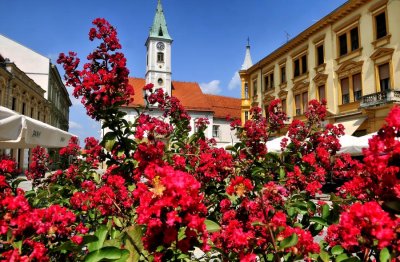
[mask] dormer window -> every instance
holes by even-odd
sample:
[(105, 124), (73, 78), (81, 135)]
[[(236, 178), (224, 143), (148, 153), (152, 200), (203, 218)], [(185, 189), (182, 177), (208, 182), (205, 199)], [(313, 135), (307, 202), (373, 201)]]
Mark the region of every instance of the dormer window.
[(161, 26), (159, 30), (158, 36), (163, 36), (163, 32)]

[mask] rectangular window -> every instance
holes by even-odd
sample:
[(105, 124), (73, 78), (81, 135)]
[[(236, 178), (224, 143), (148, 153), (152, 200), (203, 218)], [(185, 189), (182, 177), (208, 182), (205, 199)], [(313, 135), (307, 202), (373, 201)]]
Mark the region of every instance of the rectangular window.
[(303, 112), (306, 112), (308, 109), (308, 92), (304, 92), (302, 95), (302, 104)]
[(324, 62), (324, 47), (323, 45), (319, 45), (317, 48), (317, 64), (318, 66), (323, 64)]
[(340, 56), (347, 54), (347, 34), (345, 33), (339, 36), (339, 48)]
[(359, 73), (352, 76), (353, 82), (353, 88), (354, 100), (357, 101), (361, 99), (362, 95), (362, 89), (361, 74)]
[(33, 118), (34, 113), (34, 109), (32, 106), (30, 113), (30, 117)]
[(249, 99), (249, 95), (248, 84), (246, 81), (245, 86), (245, 92), (244, 90), (245, 94), (245, 99)]
[(376, 34), (376, 39), (379, 39), (387, 35), (386, 17), (386, 13), (384, 12), (381, 13), (375, 16)]
[(22, 112), (21, 112), (24, 116), (26, 112), (25, 113), (26, 109), (26, 103), (22, 103)]
[(164, 61), (164, 53), (160, 52), (158, 52), (157, 55), (157, 62), (163, 63)]
[(296, 114), (297, 116), (302, 114), (301, 109), (301, 95), (299, 94), (297, 95), (295, 95), (295, 100)]
[(245, 120), (244, 118), (245, 122), (249, 120), (249, 112), (247, 111), (245, 111)]
[(359, 47), (359, 42), (358, 27), (354, 28), (350, 31), (351, 46), (351, 50), (353, 51), (358, 49)]
[(40, 120), (41, 115), (39, 111), (37, 115), (37, 120), (41, 121)]
[(303, 74), (307, 72), (308, 71), (307, 64), (307, 56), (305, 55), (301, 57), (301, 66), (302, 64), (301, 70), (301, 74)]
[(300, 75), (300, 61), (301, 60), (297, 59), (295, 60), (294, 61), (294, 77), (296, 77)]
[(325, 85), (321, 85), (319, 86), (318, 87), (318, 91), (319, 101), (323, 101), (321, 100), (326, 99), (325, 90)]
[(286, 109), (287, 111), (286, 106), (286, 99), (283, 99), (281, 100), (282, 112), (286, 113)]
[(270, 75), (270, 89), (274, 89), (274, 75), (272, 72)]
[(352, 51), (354, 51), (360, 48), (360, 46), (359, 31), (358, 26), (351, 28), (350, 30), (339, 35), (338, 34), (339, 56), (342, 56), (347, 54)]
[(345, 78), (341, 80), (341, 84), (342, 100), (342, 104), (345, 104), (350, 103), (349, 80), (349, 78)]
[(269, 75), (265, 75), (264, 80), (264, 88), (266, 92), (269, 88), (270, 83), (269, 82)]
[(12, 108), (11, 109), (15, 111), (16, 111), (17, 104), (17, 100), (14, 96), (12, 99)]
[(284, 66), (280, 68), (281, 74), (281, 81), (282, 85), (284, 83), (286, 83), (286, 67)]
[(390, 82), (390, 76), (389, 63), (385, 63), (387, 64), (380, 65), (378, 68), (379, 72), (379, 77), (380, 89), (381, 91), (385, 91), (391, 89)]
[(254, 81), (253, 82), (253, 96), (257, 96), (257, 80), (256, 80)]

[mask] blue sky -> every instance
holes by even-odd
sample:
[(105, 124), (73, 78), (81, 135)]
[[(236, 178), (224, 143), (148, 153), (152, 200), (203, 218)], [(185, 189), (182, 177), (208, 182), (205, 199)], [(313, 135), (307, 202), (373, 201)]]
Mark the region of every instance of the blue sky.
[[(174, 41), (172, 48), (172, 75), (174, 80), (198, 82), (206, 92), (240, 98), (240, 87), (238, 81), (234, 79), (235, 74), (240, 68), (243, 62), (247, 37), (250, 37), (252, 61), (256, 62), (286, 42), (287, 36), (293, 37), (344, 3), (344, 0), (277, 0), (162, 0), (164, 10), (170, 34)], [(88, 33), (92, 20), (97, 17), (103, 17), (116, 27), (126, 57), (131, 76), (144, 77), (146, 56), (144, 44), (155, 13), (157, 0), (116, 0), (112, 1), (72, 0), (67, 1), (41, 0), (16, 0), (12, 1), (0, 0), (0, 6), (2, 21), (0, 25), (0, 33), (52, 59), (54, 63), (60, 52), (76, 51), (82, 59), (95, 47), (88, 39)], [(99, 137), (99, 124), (87, 117), (84, 109), (75, 98), (70, 97), (74, 104), (70, 110), (70, 132), (79, 136), (82, 142), (86, 136)]]

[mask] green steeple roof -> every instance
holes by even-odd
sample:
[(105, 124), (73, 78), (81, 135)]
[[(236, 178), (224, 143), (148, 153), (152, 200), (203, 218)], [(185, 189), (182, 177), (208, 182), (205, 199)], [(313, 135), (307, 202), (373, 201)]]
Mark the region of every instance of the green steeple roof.
[(158, 0), (158, 3), (155, 16), (154, 19), (153, 24), (150, 30), (150, 34), (149, 37), (163, 38), (164, 39), (172, 40), (168, 32), (167, 24), (165, 18), (162, 7), (161, 0)]

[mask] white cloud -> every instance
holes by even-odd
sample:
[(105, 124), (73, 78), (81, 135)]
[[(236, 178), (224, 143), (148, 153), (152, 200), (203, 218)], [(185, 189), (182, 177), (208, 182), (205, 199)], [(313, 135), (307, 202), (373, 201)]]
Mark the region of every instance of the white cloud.
[(208, 83), (200, 83), (200, 86), (203, 92), (209, 94), (217, 94), (221, 92), (220, 84), (220, 80), (213, 80)]
[(233, 76), (228, 85), (228, 89), (230, 90), (239, 89), (241, 86), (241, 82), (240, 77), (238, 72), (235, 72)]
[(82, 129), (82, 125), (78, 123), (73, 121), (69, 121), (69, 127), (75, 129)]

